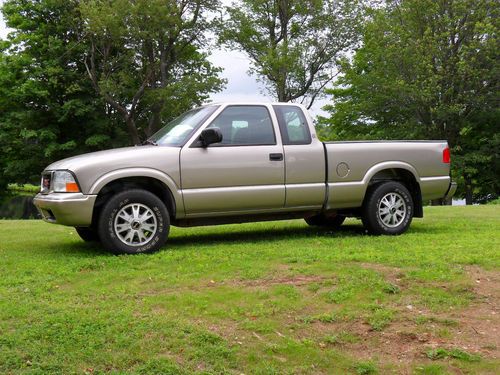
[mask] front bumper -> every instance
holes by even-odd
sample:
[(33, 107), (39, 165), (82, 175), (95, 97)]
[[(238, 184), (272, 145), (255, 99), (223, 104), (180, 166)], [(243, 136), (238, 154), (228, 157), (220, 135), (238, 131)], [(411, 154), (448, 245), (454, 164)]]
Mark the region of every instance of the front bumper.
[(454, 195), (457, 189), (457, 183), (453, 181), (451, 181), (447, 192), (445, 195), (445, 199), (451, 199)]
[(85, 195), (81, 193), (52, 193), (48, 194), (37, 194), (33, 202), (39, 211), (44, 221), (52, 223), (70, 226), (90, 226), (92, 222), (92, 217), (94, 205), (97, 195)]

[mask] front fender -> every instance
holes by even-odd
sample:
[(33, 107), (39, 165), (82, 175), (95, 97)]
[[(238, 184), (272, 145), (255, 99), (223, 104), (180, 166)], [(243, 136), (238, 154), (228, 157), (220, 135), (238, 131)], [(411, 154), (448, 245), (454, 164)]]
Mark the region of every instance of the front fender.
[(156, 179), (166, 185), (172, 194), (176, 208), (177, 217), (184, 216), (185, 212), (182, 196), (180, 189), (171, 177), (165, 173), (156, 169), (150, 168), (125, 168), (112, 171), (105, 174), (98, 178), (92, 185), (88, 193), (88, 194), (97, 195), (101, 190), (105, 186), (111, 182), (122, 178), (137, 177), (148, 177)]

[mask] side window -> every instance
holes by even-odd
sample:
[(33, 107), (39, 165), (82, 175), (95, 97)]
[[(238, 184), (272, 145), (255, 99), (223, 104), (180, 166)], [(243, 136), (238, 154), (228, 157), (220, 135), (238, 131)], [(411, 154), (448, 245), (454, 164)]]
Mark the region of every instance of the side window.
[(301, 109), (301, 108), (294, 106), (278, 105), (274, 107), (278, 120), (283, 139), (283, 144), (288, 145), (311, 144), (311, 137), (307, 121)]
[(221, 130), (223, 137), (222, 142), (213, 146), (236, 145), (276, 145), (276, 140), (272, 122), (269, 112), (266, 107), (260, 106), (228, 106), (208, 127), (217, 127)]

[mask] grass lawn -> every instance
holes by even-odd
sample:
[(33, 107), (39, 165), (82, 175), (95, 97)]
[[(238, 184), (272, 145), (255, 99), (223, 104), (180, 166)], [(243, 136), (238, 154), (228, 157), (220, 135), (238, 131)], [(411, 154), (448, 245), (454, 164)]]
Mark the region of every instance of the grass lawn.
[(430, 207), (425, 209), (425, 218), (415, 220), (407, 234), (399, 237), (374, 237), (365, 235), (359, 222), (351, 219), (337, 232), (308, 227), (302, 220), (182, 229), (172, 227), (171, 236), (164, 250), (152, 255), (114, 256), (103, 252), (97, 245), (82, 243), (72, 228), (52, 225), (37, 221), (0, 221), (0, 373), (93, 373), (188, 374), (192, 373), (279, 374), (338, 374), (404, 373), (415, 374), (498, 373), (500, 346), (500, 205), (478, 207)]

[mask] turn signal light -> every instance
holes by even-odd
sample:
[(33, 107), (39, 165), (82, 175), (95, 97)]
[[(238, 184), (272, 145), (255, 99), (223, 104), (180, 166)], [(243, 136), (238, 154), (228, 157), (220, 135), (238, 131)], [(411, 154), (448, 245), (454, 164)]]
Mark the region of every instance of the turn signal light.
[(451, 158), (450, 151), (449, 147), (446, 147), (443, 151), (443, 163), (445, 163), (449, 164), (451, 162)]
[(66, 192), (79, 192), (79, 188), (76, 182), (67, 182), (66, 185)]

